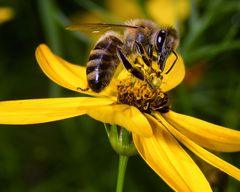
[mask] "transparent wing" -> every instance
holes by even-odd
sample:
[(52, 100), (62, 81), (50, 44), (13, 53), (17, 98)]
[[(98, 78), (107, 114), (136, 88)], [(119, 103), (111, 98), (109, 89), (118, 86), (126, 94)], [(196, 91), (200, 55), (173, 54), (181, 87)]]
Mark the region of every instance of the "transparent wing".
[(74, 31), (89, 32), (96, 33), (103, 32), (107, 31), (111, 29), (120, 30), (126, 28), (131, 28), (136, 29), (140, 27), (140, 26), (129, 25), (125, 24), (115, 24), (97, 23), (83, 23), (81, 24), (73, 25), (66, 27), (67, 30)]

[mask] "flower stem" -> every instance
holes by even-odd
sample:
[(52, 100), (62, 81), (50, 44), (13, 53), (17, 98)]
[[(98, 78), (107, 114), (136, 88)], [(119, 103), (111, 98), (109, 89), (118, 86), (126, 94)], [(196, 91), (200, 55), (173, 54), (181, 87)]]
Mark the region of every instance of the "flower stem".
[(121, 192), (123, 191), (124, 181), (126, 170), (128, 160), (128, 156), (123, 155), (119, 155), (119, 167), (118, 172), (117, 185), (116, 192)]
[(112, 147), (119, 156), (119, 163), (118, 172), (117, 183), (116, 192), (122, 192), (123, 190), (125, 175), (127, 166), (128, 158), (131, 156), (136, 154), (137, 152), (132, 139), (132, 135), (130, 132), (123, 128), (116, 125), (110, 125), (104, 124), (110, 143)]
[[(59, 55), (63, 55), (63, 52), (61, 44), (61, 39), (59, 31), (59, 27), (56, 21), (58, 9), (55, 0), (38, 0), (38, 7), (43, 29), (45, 34), (45, 36), (47, 43), (55, 53)], [(49, 91), (49, 96), (52, 97), (56, 97), (60, 96), (60, 92), (61, 90), (60, 86), (59, 86), (54, 83), (50, 82)]]

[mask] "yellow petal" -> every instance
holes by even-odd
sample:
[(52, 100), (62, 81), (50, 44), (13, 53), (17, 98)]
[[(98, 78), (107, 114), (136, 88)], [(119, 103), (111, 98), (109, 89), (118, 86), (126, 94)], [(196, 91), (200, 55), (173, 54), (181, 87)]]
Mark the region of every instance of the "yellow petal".
[(136, 147), (138, 151), (142, 157), (156, 173), (176, 191), (193, 192), (205, 192), (212, 191), (210, 187), (208, 182), (198, 167), (187, 153), (183, 149), (178, 143), (173, 136), (169, 133), (167, 129), (153, 118), (148, 115), (148, 119), (152, 126), (154, 135), (149, 138), (147, 138), (133, 134), (133, 139)]
[[(36, 58), (38, 62), (39, 65), (45, 74), (53, 81), (61, 86), (74, 91), (76, 92), (80, 92), (82, 91), (78, 88), (83, 88), (83, 89), (87, 87), (87, 82), (85, 72), (86, 71), (85, 67), (74, 65), (54, 55), (48, 47), (44, 44), (41, 44), (37, 47), (36, 52)], [(91, 95), (93, 95), (90, 93), (86, 93)]]
[(113, 105), (111, 106), (107, 106), (99, 107), (94, 110), (89, 110), (87, 113), (88, 115), (97, 120), (101, 121), (105, 123), (114, 124), (116, 124), (125, 128), (129, 131), (143, 136), (148, 137), (152, 135), (152, 129), (148, 121), (144, 115), (136, 108), (132, 106), (126, 105)]
[(86, 76), (82, 75), (85, 73), (85, 68), (80, 66), (75, 66), (54, 55), (48, 47), (44, 44), (41, 44), (37, 47), (36, 52), (36, 58), (40, 67), (47, 76), (56, 83), (66, 88), (76, 91), (79, 89), (77, 89), (78, 87), (85, 88), (87, 85)]
[(238, 180), (240, 180), (240, 169), (237, 168), (230, 164), (213, 154), (201, 147), (195, 143), (187, 137), (181, 133), (165, 120), (164, 119), (164, 118), (159, 115), (158, 118), (164, 125), (177, 139), (194, 153), (208, 163), (213, 166), (224, 172)]
[(116, 95), (116, 83), (117, 83), (115, 79), (111, 81), (110, 85), (100, 93), (99, 94), (94, 92), (90, 89), (86, 91), (82, 91), (80, 88), (84, 89), (88, 87), (88, 85), (86, 77), (86, 68), (81, 66), (72, 64), (53, 54), (49, 48), (44, 44), (42, 44), (37, 47), (36, 52), (36, 56), (38, 63), (43, 71), (51, 80), (60, 85), (68, 89), (78, 92), (94, 96), (107, 96), (111, 97)]
[(184, 115), (171, 111), (163, 115), (170, 124), (183, 134), (185, 135), (198, 144), (204, 147), (214, 150), (218, 151), (229, 152), (240, 151), (240, 131), (238, 131), (220, 126), (201, 120), (190, 116)]
[[(183, 79), (185, 75), (185, 68), (184, 63), (182, 58), (178, 53), (178, 59), (174, 66), (169, 73), (163, 76), (163, 81), (161, 86), (161, 90), (164, 92), (166, 92), (172, 89), (182, 82)], [(166, 63), (165, 72), (171, 67), (173, 63), (176, 58), (174, 54), (171, 54)]]
[(86, 113), (87, 110), (91, 109), (95, 109), (100, 106), (104, 105), (108, 105), (113, 103), (113, 101), (109, 99), (99, 98), (77, 97), (72, 98), (62, 98), (40, 99), (22, 100), (8, 101), (4, 101), (0, 102), (0, 124), (34, 124), (54, 121), (64, 119), (81, 115)]

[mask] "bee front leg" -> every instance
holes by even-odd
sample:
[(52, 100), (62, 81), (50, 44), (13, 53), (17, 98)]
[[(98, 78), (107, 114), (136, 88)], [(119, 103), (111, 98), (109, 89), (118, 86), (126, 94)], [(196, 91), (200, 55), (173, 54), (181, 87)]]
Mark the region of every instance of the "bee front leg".
[(126, 69), (133, 75), (137, 78), (141, 80), (144, 80), (144, 75), (141, 73), (142, 72), (132, 66), (131, 64), (122, 52), (120, 48), (117, 48), (117, 54), (120, 60), (123, 64)]
[(139, 54), (141, 55), (142, 59), (147, 66), (150, 67), (152, 63), (151, 60), (152, 59), (148, 59), (145, 54), (144, 49), (142, 45), (136, 41), (135, 40), (135, 45)]
[(153, 57), (153, 45), (151, 43), (148, 47), (148, 51), (147, 49), (148, 52), (148, 56), (151, 61)]
[(172, 65), (171, 66), (165, 74), (167, 74), (171, 71), (178, 59), (178, 55), (177, 54), (173, 49), (172, 52), (175, 56), (175, 59)]

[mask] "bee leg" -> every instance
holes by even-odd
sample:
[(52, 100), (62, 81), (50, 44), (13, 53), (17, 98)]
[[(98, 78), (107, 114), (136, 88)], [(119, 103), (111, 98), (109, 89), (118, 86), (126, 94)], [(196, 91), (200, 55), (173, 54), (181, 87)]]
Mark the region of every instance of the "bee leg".
[(150, 59), (151, 61), (153, 57), (153, 45), (151, 43), (148, 47), (148, 56)]
[(165, 67), (165, 58), (168, 56), (166, 54), (162, 55), (164, 54), (159, 54), (157, 60), (160, 70), (163, 71)]
[(151, 66), (151, 60), (146, 57), (145, 54), (144, 49), (142, 45), (136, 41), (135, 42), (135, 43), (138, 53), (141, 55), (142, 59), (147, 66)]
[(89, 89), (89, 87), (85, 88), (77, 87), (77, 91), (80, 91), (78, 90), (85, 92), (83, 91), (88, 91)]
[(126, 69), (133, 75), (137, 78), (141, 80), (144, 80), (144, 76), (138, 69), (134, 68), (122, 52), (120, 48), (117, 48), (117, 53), (119, 58), (123, 64)]
[(166, 73), (164, 74), (167, 74), (171, 71), (175, 64), (178, 59), (178, 56), (174, 50), (172, 50), (172, 52), (175, 56), (176, 57), (173, 63)]

